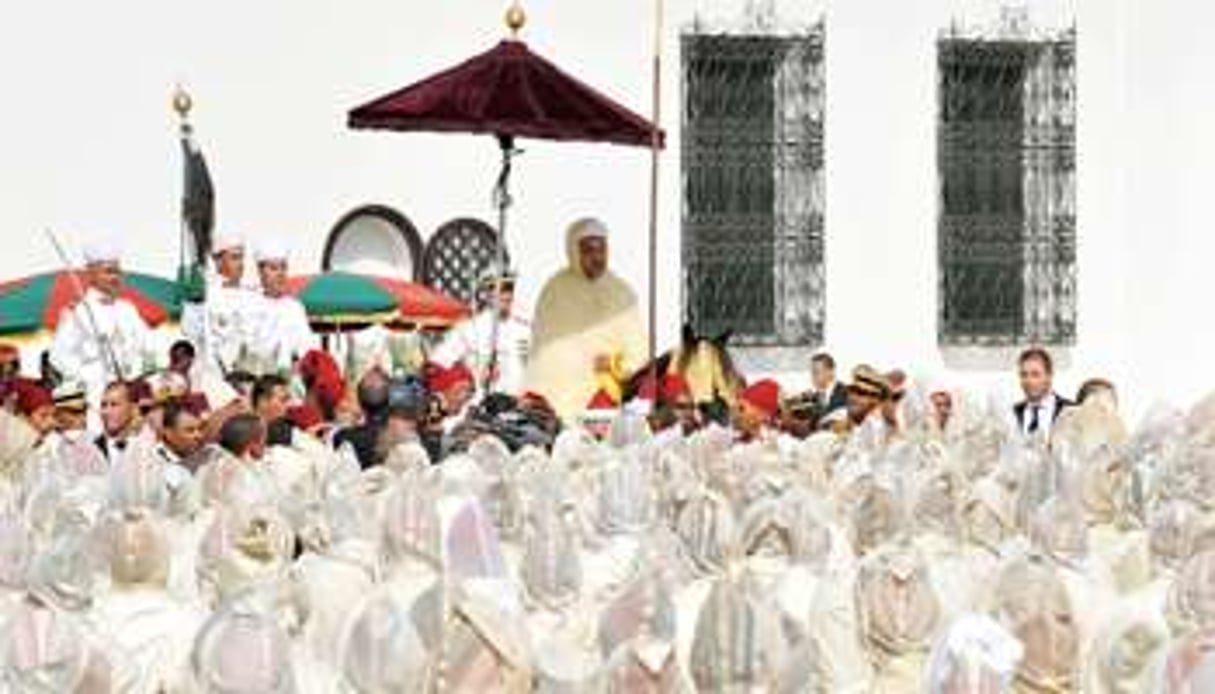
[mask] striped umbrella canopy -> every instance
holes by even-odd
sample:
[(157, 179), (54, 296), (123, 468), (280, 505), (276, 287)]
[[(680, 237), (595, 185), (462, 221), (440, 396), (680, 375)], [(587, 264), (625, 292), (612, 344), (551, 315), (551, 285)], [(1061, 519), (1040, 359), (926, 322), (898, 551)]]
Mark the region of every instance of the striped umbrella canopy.
[[(0, 336), (13, 337), (34, 337), (43, 332), (53, 331), (63, 310), (76, 304), (79, 298), (78, 292), (85, 282), (84, 273), (68, 270), (61, 270), (0, 282)], [(123, 276), (122, 297), (134, 305), (145, 322), (154, 327), (179, 318), (181, 310), (181, 295), (177, 283), (172, 280), (142, 273), (126, 272)], [(74, 272), (80, 283), (72, 278)]]
[(302, 302), (313, 326), (319, 329), (335, 331), (360, 328), (370, 324), (386, 324), (430, 329), (447, 327), (469, 315), (468, 309), (461, 303), (441, 293), (423, 285), (390, 278), (338, 271), (296, 276), (288, 279), (288, 292)]

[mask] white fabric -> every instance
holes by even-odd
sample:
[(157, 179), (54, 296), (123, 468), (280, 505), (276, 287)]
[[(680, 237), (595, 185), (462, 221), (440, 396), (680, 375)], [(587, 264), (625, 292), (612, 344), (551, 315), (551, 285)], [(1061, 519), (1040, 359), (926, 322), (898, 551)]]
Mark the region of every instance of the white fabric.
[[(77, 379), (85, 384), (91, 409), (95, 411), (100, 403), (102, 392), (108, 383), (120, 377), (130, 379), (141, 375), (150, 362), (154, 364), (157, 356), (151, 332), (133, 304), (122, 298), (110, 301), (93, 289), (88, 289), (83, 304), (64, 309), (60, 317), (50, 352), (51, 362), (65, 377)], [(112, 353), (122, 373), (116, 374), (107, 354)], [(100, 345), (103, 341), (108, 347), (108, 351)]]
[(286, 261), (289, 255), (288, 248), (282, 239), (275, 237), (270, 237), (260, 240), (257, 244), (255, 251), (255, 258), (258, 263), (270, 261)]
[(201, 368), (219, 371), (221, 362), (224, 369), (232, 369), (243, 352), (254, 349), (256, 343), (257, 313), (260, 297), (249, 288), (225, 286), (218, 278), (211, 278), (208, 282), (205, 303), (201, 306), (194, 304), (183, 307), (182, 331), (194, 344), (198, 352), (197, 362)]
[[(439, 346), (431, 355), (434, 361), (446, 367), (461, 361), (473, 371), (478, 389), (482, 388), (494, 354), (494, 310), (486, 310), (452, 328)], [(522, 391), (525, 368), (531, 337), (531, 326), (515, 316), (497, 322), (497, 377), (490, 385), (491, 392), (519, 395)]]
[(114, 690), (136, 694), (157, 694), (164, 691), (178, 691), (183, 684), (194, 635), (203, 622), (203, 614), (173, 600), (165, 592), (157, 590), (121, 590), (115, 592), (97, 605), (94, 616), (108, 645), (108, 651), (122, 656), (115, 659), (118, 665), (112, 676)]
[(301, 357), (318, 343), (311, 330), (304, 306), (298, 299), (288, 296), (274, 298), (262, 296), (253, 303), (256, 312), (252, 343), (250, 351), (253, 362), (263, 369), (287, 370), (291, 368), (295, 359)]
[(120, 261), (122, 255), (120, 244), (113, 237), (100, 237), (92, 239), (84, 245), (82, 256), (86, 264), (116, 263)]
[(245, 241), (242, 235), (236, 232), (227, 230), (218, 232), (214, 237), (212, 247), (213, 254), (218, 254), (226, 251), (242, 249), (245, 247)]

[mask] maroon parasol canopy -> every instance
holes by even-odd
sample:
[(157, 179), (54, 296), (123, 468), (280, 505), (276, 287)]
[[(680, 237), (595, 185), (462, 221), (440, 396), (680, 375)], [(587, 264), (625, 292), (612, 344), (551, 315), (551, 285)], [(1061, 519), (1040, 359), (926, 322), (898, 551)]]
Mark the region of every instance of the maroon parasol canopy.
[(348, 126), (359, 129), (485, 133), (511, 137), (602, 142), (649, 147), (663, 145), (664, 134), (648, 121), (555, 66), (517, 40), (504, 40), (492, 49), (461, 64), (350, 111)]

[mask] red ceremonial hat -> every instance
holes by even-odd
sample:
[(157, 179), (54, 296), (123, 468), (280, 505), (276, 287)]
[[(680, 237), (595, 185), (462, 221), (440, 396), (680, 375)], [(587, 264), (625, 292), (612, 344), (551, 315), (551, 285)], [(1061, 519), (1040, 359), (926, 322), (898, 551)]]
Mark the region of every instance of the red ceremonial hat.
[(426, 382), (428, 389), (432, 392), (442, 392), (464, 383), (470, 384), (474, 382), (473, 374), (463, 363), (459, 362), (448, 368), (437, 366), (427, 375)]
[[(664, 401), (669, 402), (680, 396), (690, 395), (690, 388), (685, 378), (681, 375), (674, 373), (667, 373), (660, 378), (662, 397)], [(637, 398), (652, 402), (656, 400), (656, 390), (653, 379), (647, 377), (639, 388)]]
[(662, 391), (665, 398), (669, 401), (681, 396), (690, 396), (691, 392), (690, 387), (687, 381), (682, 375), (675, 373), (669, 373), (664, 376), (662, 383)]
[(196, 416), (203, 417), (210, 411), (210, 403), (205, 393), (199, 392), (195, 392), (186, 394), (182, 399), (182, 403), (187, 410)]
[(741, 394), (742, 399), (770, 417), (775, 417), (779, 411), (780, 405), (780, 389), (778, 384), (770, 379), (763, 379), (747, 387)]
[(145, 379), (132, 381), (127, 384), (130, 399), (135, 403), (141, 405), (149, 405), (153, 403), (154, 399), (154, 393), (150, 383)]
[(322, 414), (314, 405), (306, 404), (290, 407), (287, 412), (287, 418), (298, 428), (304, 431), (308, 431), (325, 422)]
[(307, 386), (322, 381), (341, 380), (341, 372), (334, 358), (328, 353), (322, 350), (312, 349), (305, 353), (297, 367), (301, 377)]
[(35, 381), (27, 379), (21, 379), (16, 381), (14, 388), (16, 395), (16, 403), (18, 411), (23, 415), (29, 417), (42, 408), (55, 406), (51, 391)]
[(587, 404), (587, 411), (596, 411), (613, 410), (617, 409), (618, 405), (614, 399), (604, 390), (600, 389), (594, 395)]

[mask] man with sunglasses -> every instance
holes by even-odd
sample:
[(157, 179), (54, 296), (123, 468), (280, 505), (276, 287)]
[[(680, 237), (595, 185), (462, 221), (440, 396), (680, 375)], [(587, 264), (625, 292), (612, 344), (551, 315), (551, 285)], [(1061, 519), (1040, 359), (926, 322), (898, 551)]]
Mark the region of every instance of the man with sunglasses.
[(480, 296), (483, 309), (476, 315), (453, 328), (432, 355), (432, 361), (444, 367), (451, 368), (460, 363), (468, 365), (474, 372), (476, 390), (481, 391), (488, 384), (488, 393), (478, 392), (482, 396), (492, 393), (518, 395), (521, 391), (531, 333), (530, 324), (518, 317), (514, 310), (516, 276), (511, 272), (492, 269), (481, 279)]

